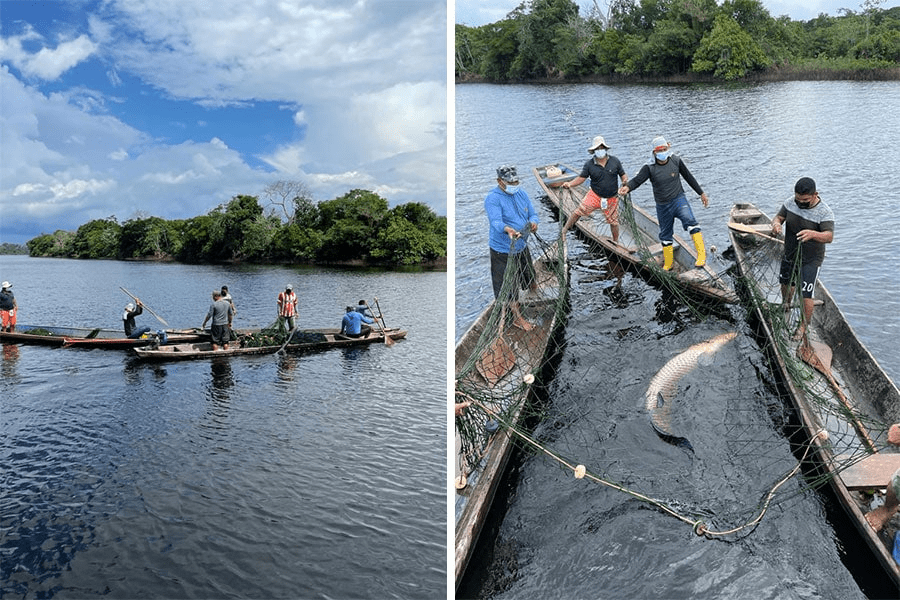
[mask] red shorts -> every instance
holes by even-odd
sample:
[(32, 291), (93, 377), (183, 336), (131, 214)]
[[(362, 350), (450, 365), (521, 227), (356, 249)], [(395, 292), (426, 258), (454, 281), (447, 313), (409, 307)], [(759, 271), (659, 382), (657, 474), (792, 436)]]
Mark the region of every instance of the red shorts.
[[(605, 216), (607, 224), (618, 224), (618, 197), (614, 196), (606, 199), (601, 198), (590, 189), (585, 196), (576, 212), (581, 217), (588, 216), (597, 209), (601, 209)], [(606, 208), (602, 208), (605, 200)]]
[(2, 328), (11, 327), (16, 325), (16, 308), (9, 310), (4, 310), (0, 311), (0, 315), (2, 315)]

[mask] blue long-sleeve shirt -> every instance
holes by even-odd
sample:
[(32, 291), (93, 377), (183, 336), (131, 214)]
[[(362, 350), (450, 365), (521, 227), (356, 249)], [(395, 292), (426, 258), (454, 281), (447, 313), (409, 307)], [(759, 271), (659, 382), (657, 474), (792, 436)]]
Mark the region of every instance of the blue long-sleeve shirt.
[(508, 226), (518, 231), (524, 231), (523, 236), (516, 241), (513, 250), (514, 255), (520, 252), (526, 247), (527, 234), (531, 232), (530, 225), (526, 228), (527, 223), (539, 224), (539, 218), (527, 193), (520, 189), (513, 195), (507, 193), (498, 186), (488, 193), (484, 203), (489, 225), (489, 244), (491, 249), (505, 254), (510, 252), (510, 237), (503, 229)]
[(375, 322), (371, 319), (354, 310), (346, 313), (342, 319), (342, 323), (341, 334), (354, 335), (359, 335), (361, 332), (361, 326), (362, 322), (370, 324)]

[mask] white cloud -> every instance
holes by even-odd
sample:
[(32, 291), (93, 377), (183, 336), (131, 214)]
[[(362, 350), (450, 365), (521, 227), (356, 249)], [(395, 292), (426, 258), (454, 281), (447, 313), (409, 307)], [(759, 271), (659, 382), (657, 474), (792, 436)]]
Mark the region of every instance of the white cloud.
[(25, 34), (8, 38), (3, 43), (1, 55), (3, 59), (8, 61), (27, 76), (48, 80), (54, 80), (68, 70), (91, 56), (96, 51), (96, 46), (87, 35), (82, 35), (73, 40), (61, 42), (53, 49), (45, 47), (41, 49), (36, 53), (30, 54), (23, 49), (22, 41), (41, 39), (30, 28)]
[[(446, 186), (446, 2), (436, 1), (306, 0), (302, 3), (270, 0), (220, 0), (212, 11), (205, 2), (186, 0), (112, 0), (96, 5), (97, 13), (88, 16), (88, 34), (66, 32), (70, 37), (53, 47), (28, 27), (17, 37), (0, 39), (2, 101), (0, 108), (0, 137), (4, 158), (0, 167), (0, 208), (5, 232), (17, 227), (72, 228), (92, 218), (124, 217), (140, 210), (173, 219), (203, 214), (235, 194), (258, 193), (274, 179), (303, 179), (318, 200), (329, 199), (355, 188), (381, 190), (392, 204), (420, 200), (426, 192), (438, 212), (446, 211), (446, 188), (435, 189), (437, 181)], [(224, 142), (225, 134), (207, 124), (208, 140), (167, 144), (128, 122), (128, 111), (137, 98), (127, 96), (135, 78), (149, 90), (158, 90), (164, 98), (192, 101), (206, 107), (249, 107), (260, 102), (278, 102), (293, 113), (296, 140), (258, 157), (243, 156)], [(119, 98), (77, 85), (45, 93), (10, 73), (9, 64), (28, 78), (65, 78), (66, 70), (84, 60), (102, 60), (102, 71)], [(16, 207), (25, 197), (36, 206), (44, 202), (53, 213), (67, 200), (65, 219), (48, 227), (28, 220)], [(251, 167), (246, 160), (259, 158), (276, 172)], [(266, 124), (260, 123), (260, 139), (266, 135)], [(435, 168), (443, 171), (443, 179), (435, 179)]]

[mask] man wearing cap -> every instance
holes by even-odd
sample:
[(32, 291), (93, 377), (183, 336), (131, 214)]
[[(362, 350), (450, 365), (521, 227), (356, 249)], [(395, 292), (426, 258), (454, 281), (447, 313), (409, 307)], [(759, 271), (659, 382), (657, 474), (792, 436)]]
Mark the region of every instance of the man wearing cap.
[(233, 315), (233, 308), (230, 302), (222, 298), (221, 290), (216, 290), (212, 292), (212, 303), (206, 316), (203, 321), (201, 329), (205, 328), (207, 321), (212, 320), (210, 329), (212, 346), (213, 351), (219, 350), (219, 344), (227, 351), (231, 335), (231, 327)]
[(634, 178), (620, 188), (619, 193), (624, 195), (636, 189), (649, 178), (651, 181), (660, 229), (659, 238), (662, 245), (664, 261), (663, 270), (671, 270), (674, 262), (673, 233), (674, 219), (679, 218), (685, 231), (689, 231), (697, 252), (696, 267), (703, 267), (706, 263), (706, 251), (700, 227), (686, 198), (681, 179), (683, 178), (700, 197), (704, 207), (708, 207), (708, 198), (681, 158), (671, 153), (671, 145), (661, 136), (657, 136), (651, 143), (654, 160), (652, 164), (645, 164)]
[(295, 318), (297, 314), (297, 296), (293, 293), (291, 284), (287, 284), (284, 291), (279, 293), (277, 297), (279, 324), (284, 331), (292, 331), (295, 326)]
[(796, 282), (796, 276), (799, 269), (802, 301), (801, 322), (794, 339), (803, 339), (803, 348), (807, 348), (806, 328), (812, 316), (814, 305), (813, 295), (818, 274), (825, 257), (825, 244), (833, 242), (834, 226), (834, 216), (832, 211), (819, 197), (814, 180), (808, 177), (802, 177), (796, 183), (794, 189), (794, 197), (785, 202), (772, 222), (772, 231), (776, 236), (780, 234), (784, 223), (785, 234), (784, 253), (782, 259), (779, 278), (784, 309), (789, 309)]
[[(489, 240), (492, 284), (495, 298), (499, 298), (503, 283), (507, 263), (510, 259), (516, 261), (516, 285), (511, 288), (516, 295), (519, 289), (535, 288), (535, 284), (533, 263), (526, 242), (528, 234), (537, 231), (539, 220), (538, 216), (527, 193), (519, 188), (519, 179), (515, 165), (506, 165), (497, 168), (497, 186), (487, 194), (484, 204), (489, 224)], [(516, 317), (515, 324), (526, 331), (534, 327), (520, 314), (517, 301), (513, 300), (509, 303)]]
[(619, 233), (617, 192), (619, 185), (617, 177), (621, 177), (621, 184), (625, 185), (629, 180), (618, 158), (607, 153), (609, 148), (602, 136), (596, 136), (587, 151), (594, 156), (584, 164), (580, 176), (563, 184), (562, 187), (569, 189), (591, 179), (590, 189), (583, 199), (577, 210), (570, 215), (562, 230), (562, 236), (571, 229), (580, 217), (586, 217), (599, 208), (604, 212), (606, 222), (610, 225), (612, 240), (618, 242)]
[(140, 338), (142, 335), (151, 331), (150, 327), (136, 328), (135, 317), (143, 313), (143, 307), (141, 301), (135, 297), (135, 304), (129, 303), (125, 306), (123, 316), (123, 326), (126, 337), (133, 339)]
[(0, 331), (9, 332), (15, 331), (16, 321), (17, 304), (13, 293), (11, 289), (12, 285), (7, 281), (3, 281), (0, 287), (0, 327)]

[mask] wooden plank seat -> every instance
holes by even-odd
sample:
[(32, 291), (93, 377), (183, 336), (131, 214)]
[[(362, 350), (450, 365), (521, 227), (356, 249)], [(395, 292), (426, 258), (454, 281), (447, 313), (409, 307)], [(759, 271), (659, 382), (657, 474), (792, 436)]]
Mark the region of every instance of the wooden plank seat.
[(860, 490), (882, 488), (886, 487), (893, 473), (900, 469), (900, 453), (889, 453), (885, 452), (871, 455), (841, 471), (840, 476), (847, 488), (851, 490)]

